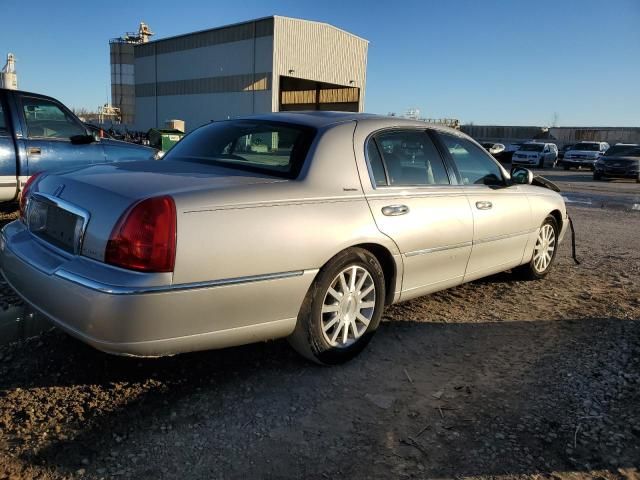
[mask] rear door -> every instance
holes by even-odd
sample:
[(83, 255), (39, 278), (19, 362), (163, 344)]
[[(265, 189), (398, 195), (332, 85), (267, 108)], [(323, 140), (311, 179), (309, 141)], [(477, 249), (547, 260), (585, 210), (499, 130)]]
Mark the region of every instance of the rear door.
[(473, 246), (466, 271), (464, 281), (468, 281), (512, 268), (522, 262), (525, 247), (531, 234), (538, 227), (532, 225), (532, 216), (527, 195), (516, 185), (510, 185), (504, 177), (502, 170), (494, 159), (487, 155), (483, 149), (465, 137), (447, 133), (438, 133), (438, 137), (455, 166), (458, 179), (463, 184), (473, 216)]
[(25, 135), (24, 142), (27, 158), (27, 172), (20, 172), (24, 176), (29, 176), (40, 171), (51, 170), (59, 170), (78, 166), (82, 166), (105, 161), (105, 155), (102, 145), (98, 142), (80, 145), (71, 144), (70, 137), (77, 135), (86, 135), (87, 131), (80, 121), (60, 103), (49, 99), (32, 96), (22, 95), (20, 103)]
[(8, 105), (3, 93), (0, 91), (0, 201), (12, 200), (15, 196), (17, 192), (17, 170), (16, 153), (14, 141), (10, 125)]
[(455, 178), (436, 147), (429, 132), (422, 128), (401, 128), (377, 131), (361, 144), (356, 131), (356, 144), (364, 145), (369, 177), (363, 180), (363, 188), (377, 226), (385, 234), (395, 241), (402, 255), (404, 270), (401, 299), (411, 298), (461, 283), (470, 254), (473, 230), (472, 215), (463, 188), (455, 183)]

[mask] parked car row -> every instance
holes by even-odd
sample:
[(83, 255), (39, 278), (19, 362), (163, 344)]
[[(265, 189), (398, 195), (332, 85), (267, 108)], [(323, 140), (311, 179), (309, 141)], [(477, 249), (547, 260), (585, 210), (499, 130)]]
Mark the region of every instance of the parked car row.
[(640, 160), (640, 144), (620, 143), (610, 146), (607, 142), (591, 141), (583, 141), (573, 144), (568, 144), (558, 149), (557, 145), (534, 140), (526, 142), (516, 142), (505, 145), (494, 142), (481, 142), (482, 146), (498, 160), (503, 163), (539, 168), (552, 167), (560, 167), (566, 170), (585, 167), (594, 171), (594, 180), (600, 180), (606, 178), (632, 178), (640, 182), (639, 164)]

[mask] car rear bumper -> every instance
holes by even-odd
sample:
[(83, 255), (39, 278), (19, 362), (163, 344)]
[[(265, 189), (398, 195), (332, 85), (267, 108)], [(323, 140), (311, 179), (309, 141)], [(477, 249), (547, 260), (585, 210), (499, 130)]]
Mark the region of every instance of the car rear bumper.
[[(66, 332), (97, 349), (114, 354), (138, 356), (160, 356), (189, 351), (226, 347), (286, 336), (294, 329), (299, 308), (317, 270), (301, 271), (200, 283), (176, 285), (111, 285), (86, 275), (79, 275), (73, 259), (61, 260), (56, 251), (50, 251), (27, 232), (10, 224), (0, 234), (0, 269), (5, 279), (24, 300)], [(95, 262), (95, 270), (112, 267)]]

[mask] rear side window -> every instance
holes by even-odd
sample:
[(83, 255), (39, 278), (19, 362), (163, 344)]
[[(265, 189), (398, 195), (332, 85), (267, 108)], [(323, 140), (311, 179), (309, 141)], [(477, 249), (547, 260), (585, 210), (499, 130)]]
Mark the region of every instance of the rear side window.
[(501, 170), (495, 162), (487, 155), (485, 151), (467, 139), (449, 134), (439, 133), (441, 139), (451, 155), (456, 165), (462, 179), (464, 185), (482, 184), (487, 185), (503, 185), (504, 183)]
[(367, 147), (367, 155), (371, 169), (371, 173), (373, 176), (374, 181), (376, 186), (383, 186), (387, 185), (387, 181), (382, 159), (375, 141), (373, 139), (368, 142)]
[(0, 135), (7, 135), (8, 133), (7, 123), (4, 109), (1, 100), (0, 101)]
[(200, 128), (186, 136), (170, 150), (164, 159), (171, 161), (188, 161), (223, 166), (229, 168), (254, 171), (285, 178), (296, 178), (306, 157), (315, 133), (314, 129), (298, 125), (264, 121), (237, 120), (231, 121), (215, 122)]
[[(426, 132), (417, 130), (396, 130), (379, 133), (369, 140), (367, 147), (370, 163), (376, 183), (380, 185), (386, 185), (386, 179), (384, 183), (378, 183), (385, 171), (375, 165), (381, 155), (388, 179), (389, 185), (398, 186), (449, 185), (449, 179), (442, 159), (437, 149)], [(374, 149), (373, 145), (377, 146), (378, 155), (372, 153)]]

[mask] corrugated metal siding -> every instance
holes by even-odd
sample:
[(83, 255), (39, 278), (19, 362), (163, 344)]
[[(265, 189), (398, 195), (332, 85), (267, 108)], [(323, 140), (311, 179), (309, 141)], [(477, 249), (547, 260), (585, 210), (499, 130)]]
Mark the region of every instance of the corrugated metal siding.
[(137, 97), (183, 95), (214, 93), (270, 90), (271, 72), (262, 72), (262, 73), (212, 77), (154, 83), (136, 84), (135, 89), (135, 93)]
[(152, 42), (136, 46), (135, 53), (136, 58), (158, 54), (163, 54), (220, 44), (234, 42), (254, 38), (254, 32), (256, 37), (269, 36), (273, 34), (273, 17), (261, 20), (204, 31)]
[(128, 124), (133, 123), (135, 114), (134, 63), (135, 62), (134, 51), (134, 45), (125, 43), (110, 43), (111, 85), (111, 102), (113, 106), (120, 108), (121, 118), (122, 122)]
[[(360, 88), (360, 112), (364, 107), (368, 43), (367, 41), (327, 24), (282, 17), (274, 17), (274, 71), (273, 92), (278, 92), (280, 75)], [(274, 95), (273, 110), (278, 110), (278, 96)]]

